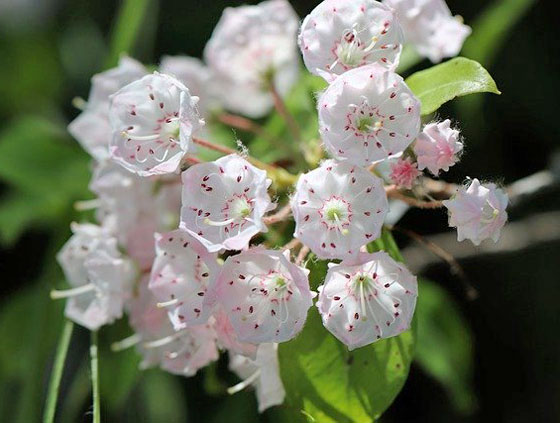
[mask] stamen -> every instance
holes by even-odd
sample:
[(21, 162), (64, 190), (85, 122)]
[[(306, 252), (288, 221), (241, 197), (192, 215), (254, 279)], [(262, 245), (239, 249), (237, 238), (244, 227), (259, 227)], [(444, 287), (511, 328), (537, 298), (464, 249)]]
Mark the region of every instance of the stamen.
[(222, 226), (226, 226), (232, 223), (237, 219), (234, 218), (228, 219), (221, 222), (217, 221), (210, 220), (209, 218), (205, 218), (203, 222), (208, 225), (211, 226), (215, 226), (219, 227)]
[(171, 343), (183, 335), (183, 331), (172, 334), (166, 337), (162, 338), (152, 341), (144, 343), (143, 346), (148, 349), (157, 348)]
[(228, 394), (232, 395), (245, 389), (249, 386), (254, 382), (255, 382), (260, 375), (260, 368), (253, 373), (253, 374), (243, 381), (227, 389)]
[(142, 338), (139, 334), (134, 334), (130, 336), (119, 341), (112, 343), (110, 348), (113, 352), (117, 352), (125, 350), (141, 342)]
[(131, 133), (126, 131), (122, 131), (121, 134), (124, 138), (128, 138), (132, 140), (139, 141), (154, 141), (160, 138), (160, 134), (147, 135), (143, 136), (131, 134)]
[(51, 299), (59, 299), (77, 296), (92, 291), (96, 289), (95, 285), (91, 283), (85, 285), (70, 289), (64, 290), (51, 290), (50, 295)]
[(75, 202), (74, 205), (75, 210), (80, 211), (84, 211), (93, 210), (99, 208), (102, 204), (101, 200), (97, 198), (96, 199), (80, 201)]
[(156, 304), (158, 308), (163, 308), (177, 304), (179, 301), (179, 300), (175, 298), (165, 302), (159, 302)]

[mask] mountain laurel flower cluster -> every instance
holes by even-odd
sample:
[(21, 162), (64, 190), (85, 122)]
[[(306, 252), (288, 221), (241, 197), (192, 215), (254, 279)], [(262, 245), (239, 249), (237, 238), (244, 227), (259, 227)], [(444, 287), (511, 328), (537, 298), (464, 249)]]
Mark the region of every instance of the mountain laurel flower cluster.
[[(496, 242), (507, 217), (508, 194), (494, 184), (471, 179), (463, 186), (432, 180), (459, 162), (464, 140), (448, 119), (423, 124), (420, 100), (396, 70), (405, 43), (435, 62), (457, 54), (471, 30), (452, 15), (442, 0), (324, 0), (301, 22), (287, 0), (268, 0), (257, 5), (226, 8), (204, 51), (204, 61), (186, 56), (164, 56), (153, 74), (132, 58), (122, 57), (116, 67), (94, 76), (88, 102), (75, 102), (83, 110), (67, 128), (94, 160), (90, 188), (97, 198), (75, 204), (78, 211), (95, 210), (96, 223), (72, 223), (72, 236), (57, 256), (70, 288), (51, 291), (52, 298), (66, 298), (66, 317), (93, 331), (126, 315), (133, 334), (113, 345), (114, 351), (134, 346), (142, 357), (141, 368), (156, 367), (189, 377), (227, 352), (230, 369), (243, 380), (229, 389), (230, 394), (250, 386), (255, 388), (260, 411), (283, 402), (291, 393), (283, 385), (283, 345), (314, 334), (305, 325), (321, 324), (307, 315), (319, 311), (329, 342), (343, 342), (351, 351), (399, 335), (410, 328), (419, 291), (416, 277), (405, 267), (385, 220), (397, 200), (413, 207), (447, 208), (451, 227), (457, 228), (458, 240), (470, 239), (476, 246), (489, 237)], [(309, 125), (315, 134), (301, 129), (303, 115), (294, 116), (289, 101), (284, 101), (296, 84), (302, 84), (300, 54), (314, 81), (316, 109)], [(226, 140), (212, 141), (220, 124), (238, 128), (270, 143), (253, 158), (239, 140), (237, 150), (226, 146)], [(275, 128), (284, 125), (285, 133), (267, 130), (251, 119), (270, 115)]]

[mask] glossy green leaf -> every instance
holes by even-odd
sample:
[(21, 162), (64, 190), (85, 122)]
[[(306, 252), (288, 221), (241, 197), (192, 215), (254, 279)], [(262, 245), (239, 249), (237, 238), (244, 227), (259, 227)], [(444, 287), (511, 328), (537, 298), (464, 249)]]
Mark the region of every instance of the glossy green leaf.
[[(402, 388), (406, 380), (414, 352), (415, 328), (396, 337), (380, 341), (351, 352), (324, 328), (317, 310), (313, 308), (309, 313), (307, 322), (302, 333), (294, 340), (280, 345), (279, 350), (280, 367), (287, 394), (287, 411), (294, 421), (305, 421), (327, 423), (373, 422), (388, 408)], [(323, 279), (326, 272), (325, 261), (311, 262), (311, 283), (314, 288)], [(389, 231), (384, 231), (380, 245), (396, 258), (401, 257)]]
[(475, 398), (472, 388), (473, 354), (473, 341), (471, 332), (467, 323), (454, 301), (443, 289), (433, 282), (423, 279), (419, 281), (420, 291), (416, 312), (418, 327), (415, 359), (424, 371), (440, 382), (447, 390), (453, 403), (458, 410), (465, 413), (472, 412), (475, 406)]
[(426, 115), (434, 112), (443, 104), (457, 97), (478, 93), (487, 92), (496, 94), (500, 94), (495, 82), (487, 71), (477, 62), (465, 58), (459, 57), (449, 61), (415, 73), (405, 80), (410, 88), (420, 100), (422, 104), (421, 114)]

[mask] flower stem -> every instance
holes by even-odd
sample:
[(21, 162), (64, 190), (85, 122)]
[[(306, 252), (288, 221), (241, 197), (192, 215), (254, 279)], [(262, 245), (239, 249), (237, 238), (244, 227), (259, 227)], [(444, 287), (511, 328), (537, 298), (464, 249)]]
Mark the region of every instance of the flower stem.
[(72, 321), (66, 320), (57, 348), (55, 359), (49, 385), (43, 420), (44, 423), (52, 423), (54, 419), (60, 384), (64, 368), (64, 364), (66, 359), (69, 346), (74, 325)]
[(428, 209), (441, 208), (444, 204), (440, 201), (423, 201), (406, 195), (399, 191), (397, 187), (393, 185), (385, 187), (385, 189), (388, 197), (400, 200), (411, 206), (424, 209)]
[(93, 400), (93, 423), (101, 423), (100, 408), (99, 385), (98, 362), (98, 335), (97, 331), (92, 331), (91, 334), (90, 348), (91, 368), (91, 372)]
[(290, 204), (288, 204), (283, 207), (276, 213), (272, 215), (263, 218), (263, 222), (268, 225), (283, 221), (284, 220), (288, 218), (291, 214), (291, 208)]
[(273, 98), (274, 104), (276, 110), (286, 123), (291, 134), (295, 142), (299, 143), (301, 140), (301, 132), (298, 125), (293, 116), (288, 110), (282, 98), (278, 92), (272, 80), (269, 84), (269, 89), (271, 94)]

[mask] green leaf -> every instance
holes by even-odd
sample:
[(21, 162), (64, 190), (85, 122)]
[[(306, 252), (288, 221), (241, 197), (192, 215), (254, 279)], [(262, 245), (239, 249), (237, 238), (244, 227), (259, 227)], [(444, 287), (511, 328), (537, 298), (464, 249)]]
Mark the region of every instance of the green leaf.
[(426, 115), (434, 112), (443, 104), (457, 97), (477, 93), (488, 92), (496, 94), (501, 94), (494, 81), (487, 71), (477, 62), (466, 58), (459, 57), (425, 70), (417, 72), (406, 79), (406, 82), (415, 95), (419, 98), (422, 104), (421, 114)]
[(475, 407), (475, 398), (472, 388), (473, 350), (473, 341), (471, 332), (468, 325), (451, 297), (441, 288), (433, 282), (423, 279), (419, 281), (420, 291), (416, 312), (418, 323), (418, 329), (415, 359), (424, 371), (440, 382), (447, 390), (454, 405), (460, 412), (467, 413), (472, 412)]
[(536, 0), (499, 0), (494, 2), (483, 11), (472, 24), (473, 34), (467, 38), (462, 50), (463, 54), (481, 63), (486, 67), (490, 67), (510, 32), (531, 6), (535, 4)]
[(130, 54), (142, 29), (142, 25), (146, 17), (146, 13), (152, 0), (124, 0), (117, 17), (111, 37), (110, 52), (106, 62), (106, 67), (109, 68), (116, 66), (120, 56), (123, 54)]
[(8, 192), (2, 200), (0, 207), (0, 239), (5, 242), (12, 242), (30, 223), (43, 222), (51, 223), (53, 219), (67, 215), (75, 200), (87, 198), (90, 194), (86, 191), (90, 176), (87, 156), (74, 141), (70, 139), (62, 127), (40, 117), (25, 117), (16, 121), (0, 134), (0, 177), (9, 187)]
[[(291, 410), (293, 420), (327, 423), (373, 422), (388, 408), (402, 388), (407, 378), (410, 364), (414, 354), (415, 322), (412, 329), (396, 337), (383, 340), (351, 352), (324, 328), (317, 310), (313, 308), (309, 313), (308, 319), (302, 333), (294, 340), (280, 345), (279, 350), (280, 367), (287, 394), (287, 410)], [(314, 287), (323, 280), (326, 270), (326, 261), (311, 262), (311, 282)], [(395, 258), (400, 259), (400, 254), (389, 231), (385, 230), (379, 243)]]

